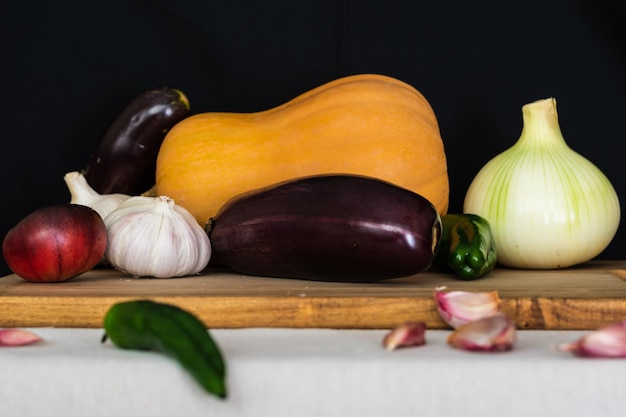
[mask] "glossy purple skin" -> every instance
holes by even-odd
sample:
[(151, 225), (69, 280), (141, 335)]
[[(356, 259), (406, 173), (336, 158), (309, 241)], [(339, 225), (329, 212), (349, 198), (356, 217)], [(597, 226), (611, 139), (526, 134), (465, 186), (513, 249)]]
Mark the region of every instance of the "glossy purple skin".
[(215, 257), (226, 266), (241, 274), (339, 282), (371, 282), (416, 274), (430, 268), (441, 236), (441, 222), (437, 211), (427, 199), (413, 192), (376, 179), (346, 175), (327, 175), (298, 179), (237, 197), (225, 205), (211, 222), (208, 231)]
[(147, 91), (134, 99), (113, 122), (97, 145), (84, 174), (89, 185), (100, 194), (118, 193), (136, 195), (148, 191), (155, 183), (156, 161), (160, 147), (168, 131), (177, 123), (190, 115), (189, 103), (185, 95), (178, 90), (166, 87)]

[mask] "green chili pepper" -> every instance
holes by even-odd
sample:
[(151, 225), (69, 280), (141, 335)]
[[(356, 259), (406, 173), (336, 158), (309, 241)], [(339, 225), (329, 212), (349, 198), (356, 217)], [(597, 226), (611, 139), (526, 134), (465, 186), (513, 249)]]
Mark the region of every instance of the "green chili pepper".
[(124, 349), (149, 350), (163, 353), (176, 359), (197, 381), (206, 391), (221, 398), (226, 398), (226, 387), (225, 382), (226, 366), (220, 350), (201, 321), (190, 313), (175, 306), (146, 300), (139, 300), (114, 304), (105, 315), (104, 324), (105, 333), (101, 342), (106, 341), (107, 337), (117, 346)]
[(497, 253), (489, 222), (480, 216), (472, 214), (447, 214), (442, 217), (442, 235), (439, 249), (433, 263), (442, 270), (455, 272), (460, 279), (467, 280), (476, 279), (492, 271), (496, 263)]

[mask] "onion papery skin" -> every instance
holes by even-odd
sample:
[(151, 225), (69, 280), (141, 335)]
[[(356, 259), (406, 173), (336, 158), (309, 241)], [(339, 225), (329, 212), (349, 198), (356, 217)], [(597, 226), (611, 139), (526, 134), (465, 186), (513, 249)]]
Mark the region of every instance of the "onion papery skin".
[(559, 125), (555, 99), (551, 98), (524, 105), (522, 109), (524, 124), (520, 138), (514, 145), (488, 162), (479, 172), (470, 185), (465, 198), (463, 212), (481, 215), (490, 222), (498, 250), (498, 263), (505, 266), (523, 269), (555, 269), (568, 267), (588, 261), (601, 253), (612, 241), (620, 222), (620, 205), (618, 197), (608, 178), (591, 162), (570, 148), (566, 143)]

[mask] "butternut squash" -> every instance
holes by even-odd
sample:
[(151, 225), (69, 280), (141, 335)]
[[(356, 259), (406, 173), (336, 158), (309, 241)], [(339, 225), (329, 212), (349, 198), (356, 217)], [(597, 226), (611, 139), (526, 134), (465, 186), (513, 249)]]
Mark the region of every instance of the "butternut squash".
[(449, 188), (446, 158), (437, 120), (429, 103), (415, 88), (397, 79), (377, 74), (363, 74), (340, 78), (311, 90), (275, 108), (255, 113), (233, 113), (207, 112), (188, 117), (177, 124), (166, 135), (158, 154), (156, 170), (156, 193), (170, 197), (190, 212), (203, 225), (230, 199), (240, 194), (291, 179), (319, 174), (351, 174), (378, 178), (418, 193), (430, 201), (442, 216), (448, 210)]

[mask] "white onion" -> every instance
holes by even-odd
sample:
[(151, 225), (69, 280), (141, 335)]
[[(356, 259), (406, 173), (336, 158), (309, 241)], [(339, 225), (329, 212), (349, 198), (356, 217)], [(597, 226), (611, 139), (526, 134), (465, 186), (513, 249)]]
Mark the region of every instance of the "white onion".
[(609, 245), (617, 230), (620, 219), (620, 205), (616, 192), (607, 177), (591, 162), (571, 149), (564, 140), (559, 125), (555, 99), (549, 98), (531, 103), (522, 107), (524, 125), (519, 140), (511, 147), (488, 162), (479, 172), (468, 189), (464, 203), (464, 212), (480, 215), (490, 222), (498, 252), (498, 263), (509, 267), (533, 269), (554, 269), (567, 267), (587, 261), (598, 255)]

